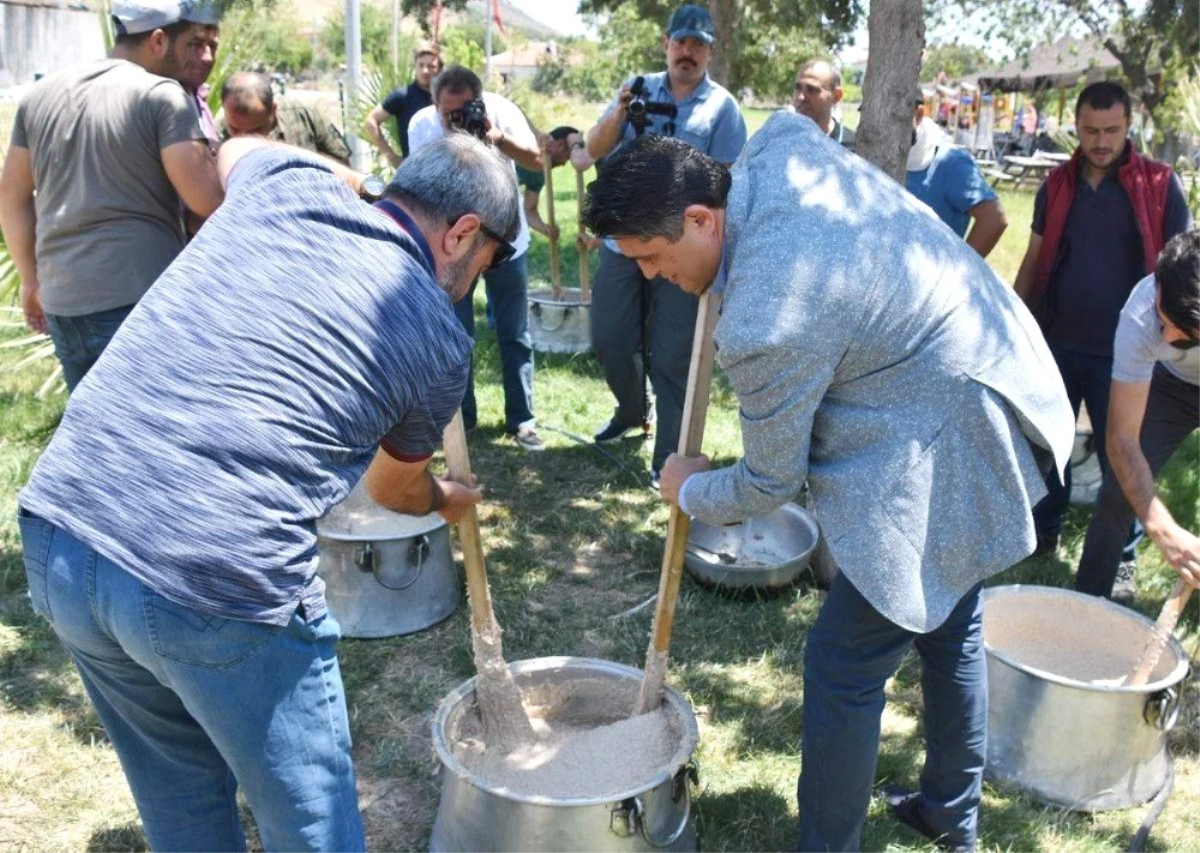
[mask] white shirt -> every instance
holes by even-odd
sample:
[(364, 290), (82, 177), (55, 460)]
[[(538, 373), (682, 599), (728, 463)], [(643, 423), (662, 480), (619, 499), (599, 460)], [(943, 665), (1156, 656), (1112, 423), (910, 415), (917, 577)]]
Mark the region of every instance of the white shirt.
[[(482, 98), (485, 104), (488, 119), (493, 127), (499, 129), (522, 147), (537, 148), (537, 140), (522, 111), (512, 102), (503, 96), (489, 92), (484, 92)], [(443, 124), (435, 106), (431, 105), (417, 112), (410, 121), (408, 132), (409, 136), (410, 154), (439, 139), (451, 132)], [(514, 257), (518, 257), (526, 251), (531, 241), (523, 204), (518, 203), (520, 218), (520, 227), (513, 244), (516, 251)], [(513, 169), (515, 177), (515, 163)]]
[(1162, 336), (1163, 330), (1156, 308), (1157, 289), (1154, 276), (1150, 275), (1141, 280), (1134, 288), (1120, 315), (1114, 341), (1114, 358), (1112, 378), (1118, 381), (1133, 383), (1146, 383), (1151, 380), (1155, 362), (1162, 362), (1165, 368), (1178, 378), (1194, 385), (1200, 385), (1200, 347), (1182, 351), (1165, 342)]

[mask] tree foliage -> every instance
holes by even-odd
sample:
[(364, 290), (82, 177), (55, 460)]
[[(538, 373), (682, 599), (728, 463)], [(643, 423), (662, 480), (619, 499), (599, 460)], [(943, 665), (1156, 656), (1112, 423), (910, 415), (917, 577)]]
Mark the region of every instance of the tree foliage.
[(1131, 91), (1158, 121), (1156, 113), (1170, 93), (1173, 82), (1200, 53), (1200, 17), (1195, 0), (1146, 0), (1138, 4), (1126, 0), (928, 0), (937, 21), (951, 12), (960, 11), (979, 24), (985, 37), (1003, 36), (1021, 55), (1040, 43), (1056, 40), (1070, 30), (1082, 28), (1099, 41), (1118, 59)]
[[(390, 68), (391, 16), (389, 11), (378, 5), (366, 3), (360, 5), (360, 27), (363, 63), (375, 70)], [(328, 62), (335, 67), (346, 62), (345, 35), (345, 8), (339, 5), (328, 19), (318, 38)], [(411, 55), (411, 50), (405, 51), (402, 43), (400, 56)]]
[(923, 56), (920, 79), (926, 81), (933, 80), (943, 71), (951, 81), (955, 81), (965, 75), (986, 67), (989, 63), (988, 56), (981, 48), (951, 43), (949, 44), (936, 44), (928, 46)]

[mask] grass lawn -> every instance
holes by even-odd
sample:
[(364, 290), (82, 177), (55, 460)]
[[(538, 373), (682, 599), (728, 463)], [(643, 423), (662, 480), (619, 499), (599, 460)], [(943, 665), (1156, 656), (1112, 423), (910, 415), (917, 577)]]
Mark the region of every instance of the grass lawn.
[[(487, 491), (481, 520), (494, 601), (510, 660), (561, 654), (605, 658), (640, 667), (650, 630), (650, 609), (627, 613), (656, 593), (667, 512), (645, 486), (649, 446), (635, 438), (599, 454), (585, 439), (610, 415), (611, 401), (592, 355), (538, 356), (535, 405), (550, 448), (543, 454), (527, 455), (502, 435), (502, 402), (496, 341), (483, 324), (481, 295), (477, 357), (480, 428), (470, 439), (474, 467)], [(64, 653), (27, 604), (15, 518), (15, 496), (60, 418), (65, 398), (35, 399), (39, 376), (0, 371), (0, 793), (0, 849), (145, 850), (136, 813), (117, 761)], [(669, 683), (691, 699), (701, 723), (701, 789), (695, 805), (702, 850), (784, 850), (794, 846), (804, 640), (819, 608), (818, 592), (807, 583), (772, 597), (736, 597), (714, 593), (685, 580), (675, 626)], [(430, 716), (443, 695), (473, 673), (464, 608), (451, 619), (416, 636), (374, 641), (343, 641), (341, 648), (369, 846), (377, 850), (425, 849), (439, 794), (429, 734)], [(981, 822), (981, 845), (988, 850), (1124, 850), (1145, 809), (1091, 815), (1070, 813), (988, 785)], [(1147, 849), (1200, 850), (1200, 737), (1196, 689), (1190, 688), (1180, 723), (1170, 737), (1176, 753), (1177, 787)], [(890, 685), (879, 768), (879, 780), (914, 784), (921, 762), (919, 669), (911, 658)], [(1089, 512), (1073, 507), (1061, 557), (1026, 561), (993, 581), (1070, 585)], [(1196, 529), (1200, 442), (1195, 434), (1162, 478), (1173, 512)], [(736, 458), (740, 446), (734, 398), (718, 376), (705, 444), (719, 464)], [(1002, 193), (1011, 225), (993, 259), (1000, 274), (1011, 281), (1026, 243), (1032, 193)], [(868, 850), (927, 850), (930, 846), (873, 806), (863, 843)], [(575, 187), (565, 169), (554, 187), (566, 285), (574, 282)], [(1142, 552), (1138, 610), (1156, 614), (1174, 577), (1150, 546)], [(548, 280), (548, 244), (535, 236), (529, 263), (534, 281)], [(556, 118), (588, 125), (596, 110), (558, 104)], [(1193, 655), (1198, 640), (1194, 615), (1181, 632)], [(766, 115), (754, 110), (749, 123), (756, 127)]]

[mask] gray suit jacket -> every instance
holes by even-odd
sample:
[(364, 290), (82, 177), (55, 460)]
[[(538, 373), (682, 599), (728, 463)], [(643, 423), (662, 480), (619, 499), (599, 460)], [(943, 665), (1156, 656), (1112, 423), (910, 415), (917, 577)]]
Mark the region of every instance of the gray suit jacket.
[(750, 140), (736, 164), (726, 216), (727, 285), (716, 337), (719, 361), (739, 398), (745, 458), (735, 465), (688, 479), (688, 512), (710, 523), (730, 523), (766, 513), (793, 497), (807, 477), (814, 508), (833, 558), (851, 582), (883, 615), (906, 629), (924, 633), (938, 627), (969, 588), (1031, 554), (1035, 539), (1030, 509), (1045, 491), (1029, 442), (1051, 451), (1060, 472), (1069, 459), (1075, 423), (1056, 365), (1031, 314), (981, 258), (901, 185), (828, 139), (805, 117), (778, 113)]

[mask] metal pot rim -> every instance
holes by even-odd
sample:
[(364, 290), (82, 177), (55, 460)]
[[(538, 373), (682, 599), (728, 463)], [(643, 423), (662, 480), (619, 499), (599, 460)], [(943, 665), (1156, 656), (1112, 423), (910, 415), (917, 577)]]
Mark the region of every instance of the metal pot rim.
[(413, 539), (419, 536), (426, 535), (447, 526), (447, 522), (436, 512), (421, 517), (427, 523), (401, 534), (390, 535), (370, 534), (355, 534), (330, 532), (323, 528), (322, 521), (318, 520), (316, 527), (318, 538), (338, 542), (352, 542), (356, 543), (371, 542), (392, 542)]
[[(1182, 646), (1174, 636), (1169, 636), (1168, 643), (1176, 656), (1177, 664), (1168, 675), (1158, 680), (1141, 685), (1103, 685), (1080, 681), (1042, 670), (1020, 662), (1004, 652), (999, 650), (984, 640), (984, 647), (987, 655), (1012, 668), (1036, 678), (1069, 688), (1088, 692), (1106, 694), (1150, 694), (1172, 686), (1183, 680), (1187, 675), (1190, 665)], [(1081, 596), (1098, 605), (1108, 608), (1117, 615), (1140, 622), (1152, 633), (1155, 629), (1155, 623), (1142, 614), (1106, 599), (1070, 590), (1033, 584), (1012, 584), (983, 589), (982, 596), (984, 603), (989, 599), (1023, 594), (1062, 598), (1076, 598)]]
[[(563, 307), (588, 307), (591, 303), (590, 299), (586, 301), (582, 300), (580, 287), (563, 287), (564, 298), (560, 300), (554, 298), (552, 289), (540, 289), (528, 291), (527, 296), (528, 300), (533, 303), (546, 304)], [(567, 297), (572, 291), (576, 294), (574, 298)]]
[[(807, 567), (820, 542), (820, 527), (815, 515), (795, 502), (788, 502), (767, 515), (781, 513), (794, 517), (811, 534), (812, 542), (807, 548), (775, 566), (743, 566), (736, 563), (713, 565), (699, 557), (694, 550), (690, 534), (685, 549), (685, 565), (689, 572), (700, 581), (729, 589), (780, 588), (792, 583)], [(695, 532), (698, 524), (704, 523), (693, 520), (691, 529)], [(777, 573), (779, 578), (768, 580), (770, 576)]]
[[(664, 687), (664, 703), (670, 703), (684, 724), (680, 745), (673, 757), (655, 777), (625, 791), (594, 797), (553, 797), (517, 793), (506, 788), (489, 785), (466, 769), (453, 753), (446, 735), (446, 728), (451, 712), (474, 692), (475, 681), (474, 676), (449, 693), (441, 702), (432, 722), (432, 739), (436, 754), (443, 767), (468, 784), (484, 792), (512, 802), (551, 807), (584, 807), (619, 802), (646, 792), (670, 780), (691, 759), (699, 740), (698, 724), (690, 705), (678, 692), (668, 686)], [(510, 662), (509, 667), (514, 676), (546, 670), (576, 667), (582, 672), (589, 670), (642, 678), (642, 670), (607, 660), (569, 656), (550, 656)]]

